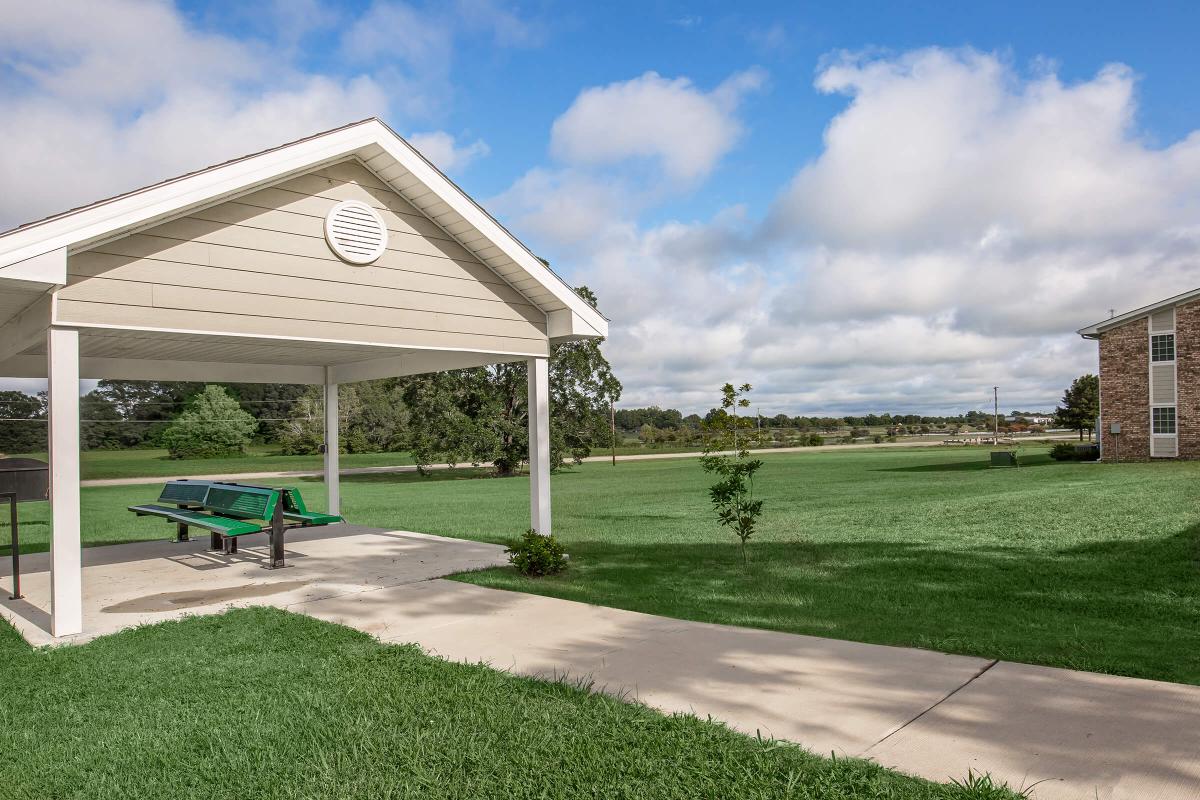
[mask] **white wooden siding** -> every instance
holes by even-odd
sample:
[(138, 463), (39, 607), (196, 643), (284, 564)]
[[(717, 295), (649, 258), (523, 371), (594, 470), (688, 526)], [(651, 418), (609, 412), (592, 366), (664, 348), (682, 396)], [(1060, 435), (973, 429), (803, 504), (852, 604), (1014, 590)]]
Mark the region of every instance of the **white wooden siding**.
[[(356, 162), (325, 168), (69, 257), (69, 285), (59, 291), (58, 321), (253, 335), (301, 335), (340, 341), (537, 354), (547, 352), (546, 315), (526, 297)], [(388, 248), (376, 263), (365, 266), (346, 265), (331, 252), (323, 236), (323, 217), (336, 202), (348, 199), (360, 200), (379, 211), (389, 229)]]

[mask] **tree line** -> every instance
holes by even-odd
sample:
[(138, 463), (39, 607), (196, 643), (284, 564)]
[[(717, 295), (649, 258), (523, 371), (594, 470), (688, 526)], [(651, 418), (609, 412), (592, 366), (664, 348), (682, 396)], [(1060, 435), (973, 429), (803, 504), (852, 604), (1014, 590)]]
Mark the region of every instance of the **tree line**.
[[(756, 427), (832, 433), (847, 430), (885, 428), (897, 433), (974, 428), (991, 430), (995, 422), (993, 414), (973, 410), (957, 415), (942, 415), (938, 416), (892, 413), (840, 416), (791, 416), (783, 413), (772, 415), (756, 414), (746, 415)], [(723, 409), (712, 408), (703, 416), (694, 413), (684, 416), (681, 411), (650, 406), (645, 408), (619, 409), (615, 411), (615, 425), (622, 432), (634, 434), (648, 426), (661, 430), (683, 429), (700, 430), (705, 423), (712, 423), (723, 413)], [(1036, 417), (1043, 415), (1036, 412), (1015, 412), (1001, 422), (1002, 426), (1010, 429), (1021, 424), (1020, 416)]]
[[(513, 474), (528, 455), (527, 367), (524, 360), (482, 367), (356, 383), (339, 386), (339, 449), (349, 453), (409, 451), (418, 465), (464, 462), (494, 465), (499, 474)], [(80, 444), (85, 449), (166, 448), (174, 458), (200, 458), (240, 454), (254, 442), (277, 444), (285, 454), (319, 453), (324, 441), (323, 387), (268, 384), (215, 384), (105, 380), (81, 399)], [(586, 457), (593, 447), (610, 444), (609, 414), (622, 389), (602, 351), (603, 340), (590, 339), (552, 345), (550, 354), (551, 458), (554, 464)], [(40, 452), (46, 449), (46, 396), (0, 391), (0, 453)], [(594, 307), (596, 298), (585, 286), (577, 292)]]

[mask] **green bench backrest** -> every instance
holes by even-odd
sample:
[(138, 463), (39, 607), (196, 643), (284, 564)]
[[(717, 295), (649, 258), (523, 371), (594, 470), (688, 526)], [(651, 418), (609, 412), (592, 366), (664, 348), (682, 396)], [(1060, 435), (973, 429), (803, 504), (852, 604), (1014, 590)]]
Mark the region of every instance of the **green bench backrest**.
[(210, 485), (207, 481), (173, 481), (166, 483), (159, 497), (159, 502), (203, 504)]
[(236, 518), (270, 520), (278, 499), (278, 493), (274, 490), (251, 487), (213, 484), (209, 486), (204, 503), (204, 508), (220, 515)]
[(294, 488), (287, 488), (285, 491), (285, 510), (289, 512), (299, 513), (304, 514), (309, 512), (298, 489)]
[[(298, 488), (292, 487), (286, 487), (283, 489), (284, 511), (291, 513), (296, 513), (307, 514), (308, 510), (304, 501)], [(239, 488), (256, 489), (267, 491), (274, 491), (268, 487), (247, 484), (235, 484), (231, 482), (227, 484), (219, 483), (216, 485), (226, 485), (235, 486)]]

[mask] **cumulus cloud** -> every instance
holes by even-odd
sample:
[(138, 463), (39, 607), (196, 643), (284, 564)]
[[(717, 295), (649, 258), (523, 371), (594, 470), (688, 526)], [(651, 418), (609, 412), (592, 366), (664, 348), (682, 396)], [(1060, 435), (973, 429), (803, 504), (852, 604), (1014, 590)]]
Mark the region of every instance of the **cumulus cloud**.
[[(262, 6), (259, 12), (279, 19), (268, 27), (281, 38), (235, 38), (198, 28), (171, 5), (143, 0), (98, 0), (83, 4), (37, 3), (13, 7), (0, 17), (0, 47), (6, 55), (0, 77), (0, 146), (7, 155), (0, 163), (0, 229), (206, 165), (249, 153), (368, 116), (388, 117), (394, 109), (409, 118), (435, 104), (424, 102), (422, 92), (438, 90), (415, 81), (412, 64), (426, 63), (426, 56), (449, 59), (454, 41), (452, 17), (406, 16), (391, 27), (410, 31), (406, 42), (389, 39), (389, 57), (354, 66), (344, 75), (312, 73), (296, 62), (296, 43), (315, 32), (337, 36), (333, 12), (308, 15), (303, 25), (294, 20), (309, 4)], [(443, 169), (455, 170), (488, 153), (483, 140), (459, 144), (452, 135), (434, 130), (414, 138)], [(346, 42), (366, 37), (354, 20), (346, 20)], [(394, 4), (380, 4), (364, 12), (369, 16), (397, 12)], [(395, 91), (400, 83), (406, 86), (399, 103)]]
[(551, 135), (551, 153), (562, 162), (578, 165), (610, 165), (633, 158), (648, 159), (658, 162), (667, 178), (685, 183), (706, 177), (742, 135), (742, 126), (735, 113), (744, 96), (762, 87), (766, 76), (761, 70), (753, 69), (735, 74), (711, 91), (703, 91), (686, 78), (667, 79), (652, 71), (634, 79), (584, 90), (569, 109), (553, 123)]
[(516, 230), (552, 249), (570, 250), (576, 259), (609, 248), (614, 240), (636, 246), (626, 239), (641, 213), (696, 188), (736, 144), (744, 129), (737, 110), (745, 95), (760, 90), (767, 80), (764, 71), (754, 68), (735, 73), (707, 92), (686, 78), (668, 79), (651, 72), (634, 79), (585, 89), (552, 125), (550, 151), (559, 163), (552, 167), (534, 167), (508, 189), (488, 201), (488, 205), (511, 221)]
[(903, 246), (962, 245), (1005, 239), (1054, 244), (1069, 240), (1098, 244), (1194, 223), (1200, 203), (1200, 133), (1162, 149), (1148, 149), (1136, 127), (1135, 76), (1125, 65), (1106, 66), (1091, 80), (1067, 86), (1053, 73), (1022, 81), (1012, 66), (991, 54), (928, 49), (893, 59), (866, 60), (846, 54), (820, 72), (816, 84), (819, 91), (849, 95), (851, 103), (827, 128), (824, 153), (798, 173), (779, 208), (780, 222), (826, 244)]
[(927, 49), (894, 56), (835, 55), (817, 72), (816, 90), (848, 97), (847, 106), (829, 122), (820, 154), (798, 168), (761, 224), (727, 213), (711, 221), (653, 227), (620, 226), (628, 242), (584, 256), (576, 278), (594, 285), (614, 325), (613, 360), (629, 386), (626, 401), (708, 408), (721, 382), (748, 380), (757, 386), (762, 407), (792, 411), (943, 410), (984, 407), (997, 383), (1010, 406), (1050, 407), (1073, 376), (1095, 369), (1095, 345), (1078, 339), (1073, 330), (1105, 317), (1108, 308), (1127, 309), (1194, 287), (1200, 274), (1200, 131), (1158, 148), (1137, 125), (1137, 76), (1125, 65), (1109, 65), (1087, 80), (1066, 84), (1043, 64), (1026, 73), (1000, 55), (964, 50)]
[(471, 142), (460, 144), (455, 136), (444, 131), (434, 131), (425, 133), (416, 133), (407, 137), (408, 141), (428, 159), (443, 171), (452, 171), (461, 169), (471, 162), (490, 153), (490, 148), (481, 138)]

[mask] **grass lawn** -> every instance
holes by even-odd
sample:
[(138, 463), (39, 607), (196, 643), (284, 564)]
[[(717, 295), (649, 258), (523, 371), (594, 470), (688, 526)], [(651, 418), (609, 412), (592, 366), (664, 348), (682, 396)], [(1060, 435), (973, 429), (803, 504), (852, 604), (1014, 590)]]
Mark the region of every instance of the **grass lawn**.
[(382, 645), (355, 630), (261, 607), (135, 629), (81, 646), (31, 650), (7, 624), (0, 624), (0, 662), (4, 663), (5, 686), (0, 706), (0, 785), (11, 800), (51, 798), (704, 798), (1012, 798), (1002, 790), (934, 784), (898, 775), (865, 761), (820, 759), (794, 746), (737, 734), (719, 725), (685, 716), (669, 716), (566, 685), (510, 676), (485, 667), (453, 664), (426, 656), (413, 646)]
[[(553, 478), (555, 529), (572, 555), (571, 569), (562, 577), (529, 581), (504, 568), (463, 575), (460, 580), (677, 617), (1200, 684), (1200, 520), (1195, 499), (1200, 463), (1108, 464), (1052, 463), (1040, 448), (1027, 452), (1020, 470), (987, 469), (987, 449), (890, 449), (767, 455), (758, 487), (767, 504), (760, 531), (751, 542), (751, 567), (743, 569), (734, 536), (717, 528), (705, 496), (707, 478), (693, 459), (587, 464)], [(471, 474), (455, 472), (424, 479), (414, 475), (375, 475), (343, 478), (343, 511), (352, 522), (489, 541), (506, 541), (528, 526), (528, 482), (524, 479), (459, 480)], [(84, 490), (84, 538), (93, 543), (169, 536), (169, 525), (125, 512), (126, 504), (154, 499), (155, 486)], [(44, 549), (48, 534), (45, 503), (22, 506), (25, 537), (33, 549)], [(301, 481), (311, 505), (321, 506), (321, 483)]]

